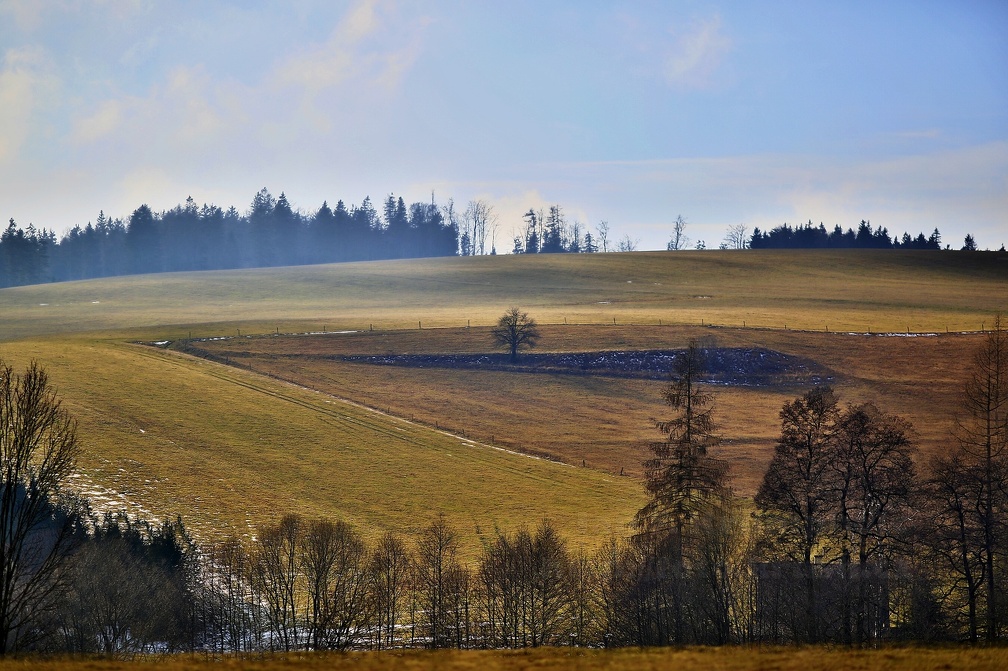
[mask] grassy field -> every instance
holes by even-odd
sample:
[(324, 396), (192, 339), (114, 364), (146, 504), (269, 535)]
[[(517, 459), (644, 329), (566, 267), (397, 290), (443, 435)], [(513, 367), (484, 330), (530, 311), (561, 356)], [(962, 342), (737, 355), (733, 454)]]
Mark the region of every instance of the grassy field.
[[(511, 304), (520, 304), (548, 327), (544, 348), (600, 348), (680, 343), (692, 330), (667, 327), (709, 324), (750, 328), (715, 330), (724, 345), (757, 337), (770, 347), (807, 354), (838, 370), (852, 370), (842, 391), (852, 401), (872, 394), (903, 409), (948, 401), (951, 387), (935, 388), (936, 397), (921, 396), (916, 389), (938, 376), (952, 380), (969, 337), (926, 340), (955, 351), (940, 361), (911, 341), (874, 338), (861, 350), (832, 333), (798, 333), (795, 329), (842, 331), (972, 331), (1008, 305), (1008, 255), (881, 252), (690, 252), (427, 260), (131, 277), (0, 290), (0, 357), (21, 368), (32, 357), (47, 367), (68, 408), (78, 417), (83, 445), (81, 489), (98, 489), (107, 506), (140, 506), (156, 516), (182, 514), (196, 530), (247, 529), (288, 510), (345, 517), (366, 530), (415, 529), (441, 510), (465, 532), (552, 518), (575, 543), (596, 544), (611, 532), (620, 533), (642, 500), (638, 482), (611, 474), (636, 471), (643, 442), (654, 438), (649, 417), (660, 414), (655, 383), (420, 371), (383, 371), (368, 367), (317, 369), (304, 389), (244, 371), (132, 344), (132, 340), (166, 340), (189, 336), (377, 329), (376, 346), (398, 351), (487, 347), (471, 338)], [(771, 390), (722, 399), (727, 455), (741, 468), (750, 490), (776, 433), (776, 412), (791, 390)], [(479, 440), (557, 454), (583, 469), (520, 456), (342, 402), (337, 395), (477, 436)], [(536, 439), (515, 438), (516, 428), (531, 416)], [(891, 380), (892, 356), (902, 357), (909, 375)]]
[(759, 670), (798, 671), (813, 669), (821, 671), (935, 671), (954, 669), (965, 671), (995, 671), (1008, 667), (1008, 649), (902, 648), (863, 651), (816, 648), (763, 648), (725, 647), (717, 648), (596, 650), (544, 648), (515, 651), (438, 651), (379, 652), (278, 657), (231, 658), (206, 660), (196, 657), (169, 657), (152, 660), (0, 660), (0, 671), (116, 671), (121, 669), (170, 671), (216, 669), (241, 669), (251, 671), (314, 671), (319, 669), (374, 671), (548, 671), (552, 670), (661, 671), (672, 669), (679, 671), (755, 671)]
[(576, 543), (593, 546), (612, 533), (621, 533), (642, 499), (638, 487), (628, 479), (513, 454), (347, 404), (323, 394), (234, 369), (143, 346), (56, 339), (4, 346), (4, 357), (20, 368), (30, 357), (44, 361), (69, 410), (78, 418), (84, 451), (81, 466), (87, 480), (116, 496), (104, 505), (117, 507), (117, 499), (138, 503), (157, 516), (181, 514), (204, 539), (232, 527), (243, 533), (288, 511), (345, 518), (370, 536), (388, 529), (411, 533), (443, 512), (463, 533), (469, 550), (478, 544), (477, 532), (491, 533), (496, 526), (507, 529), (549, 517)]
[(544, 323), (655, 323), (740, 325), (835, 331), (913, 331), (977, 330), (983, 320), (1008, 307), (1008, 254), (845, 250), (841, 251), (803, 251), (700, 252), (478, 257), (346, 264), (325, 266), (156, 275), (14, 288), (0, 291), (0, 341), (56, 333), (104, 331), (115, 337), (126, 335), (177, 338), (193, 330), (195, 335), (227, 334), (244, 325), (246, 332), (298, 331), (323, 329), (410, 328), (418, 323), (429, 326), (488, 325), (510, 304), (520, 304)]
[[(651, 420), (667, 413), (660, 400), (661, 381), (580, 375), (382, 366), (341, 361), (334, 356), (491, 351), (488, 328), (452, 329), (230, 339), (194, 344), (200, 348), (233, 362), (433, 426), (449, 426), (476, 438), (612, 473), (639, 476), (648, 443), (658, 437)], [(815, 361), (833, 377), (832, 383), (843, 401), (852, 403), (872, 401), (887, 411), (904, 415), (914, 424), (923, 456), (939, 452), (947, 442), (952, 416), (973, 352), (983, 339), (983, 334), (953, 334), (914, 338), (707, 327), (609, 326), (544, 326), (540, 350), (579, 351), (684, 347), (692, 338), (729, 347), (762, 347)], [(783, 403), (805, 392), (805, 388), (779, 385), (759, 387), (716, 387), (717, 418), (724, 441), (717, 452), (732, 464), (736, 489), (745, 496), (755, 492), (779, 434), (778, 413)]]

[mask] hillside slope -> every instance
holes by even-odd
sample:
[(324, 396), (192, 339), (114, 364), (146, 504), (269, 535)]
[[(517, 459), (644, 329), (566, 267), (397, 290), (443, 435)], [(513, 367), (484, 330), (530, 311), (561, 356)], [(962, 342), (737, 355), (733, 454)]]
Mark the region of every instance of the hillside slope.
[(388, 529), (412, 533), (443, 512), (464, 534), (474, 550), (477, 530), (487, 533), (550, 517), (576, 542), (594, 545), (612, 533), (621, 533), (643, 499), (639, 485), (631, 480), (511, 453), (370, 411), (312, 391), (196, 359), (141, 346), (66, 339), (20, 342), (0, 347), (4, 359), (19, 368), (31, 357), (44, 363), (68, 410), (79, 420), (83, 454), (81, 489), (96, 491), (103, 508), (142, 509), (157, 517), (180, 514), (203, 537), (229, 528), (243, 533), (286, 512), (343, 517), (371, 536)]
[(503, 256), (377, 262), (283, 268), (150, 275), (15, 288), (0, 290), (0, 341), (54, 333), (133, 330), (135, 336), (164, 337), (234, 333), (237, 324), (257, 332), (351, 328), (403, 328), (492, 323), (504, 308), (516, 303), (532, 311), (541, 322), (620, 322), (742, 325), (814, 330), (905, 331), (976, 330), (991, 313), (1008, 308), (1008, 254), (861, 250), (656, 252), (622, 254)]

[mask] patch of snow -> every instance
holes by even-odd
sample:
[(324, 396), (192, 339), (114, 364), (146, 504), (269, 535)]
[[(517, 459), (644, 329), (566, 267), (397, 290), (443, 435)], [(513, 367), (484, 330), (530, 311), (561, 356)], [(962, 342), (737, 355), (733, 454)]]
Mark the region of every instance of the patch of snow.
[(855, 332), (847, 332), (846, 335), (857, 336), (893, 337), (913, 338), (922, 337), (937, 337), (938, 333), (915, 333), (893, 332), (886, 332), (882, 333), (868, 332), (863, 333)]

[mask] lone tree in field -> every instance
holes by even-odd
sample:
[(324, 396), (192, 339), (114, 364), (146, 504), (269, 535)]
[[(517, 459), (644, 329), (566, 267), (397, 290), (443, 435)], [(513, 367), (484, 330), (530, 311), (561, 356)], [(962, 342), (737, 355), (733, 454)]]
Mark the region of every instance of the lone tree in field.
[(500, 317), (496, 325), (491, 331), (495, 344), (508, 348), (512, 362), (517, 361), (519, 349), (534, 347), (540, 336), (536, 322), (517, 307), (511, 307)]

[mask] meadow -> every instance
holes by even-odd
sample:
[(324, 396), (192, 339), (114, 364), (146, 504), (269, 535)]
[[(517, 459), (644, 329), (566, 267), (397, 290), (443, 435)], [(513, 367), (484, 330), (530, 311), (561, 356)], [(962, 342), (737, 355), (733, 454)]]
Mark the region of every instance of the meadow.
[[(246, 537), (287, 511), (346, 519), (371, 538), (390, 528), (410, 535), (441, 512), (462, 534), (465, 555), (474, 556), (483, 536), (550, 518), (574, 547), (595, 548), (610, 535), (622, 535), (643, 500), (639, 466), (663, 409), (658, 397), (662, 381), (616, 377), (378, 366), (339, 360), (338, 355), (489, 352), (488, 328), (506, 307), (519, 304), (544, 326), (539, 351), (678, 348), (695, 339), (725, 347), (761, 347), (814, 361), (847, 402), (873, 401), (912, 420), (924, 456), (942, 449), (970, 356), (995, 313), (1008, 311), (1008, 254), (769, 251), (660, 253), (442, 259), (143, 276), (0, 290), (0, 358), (18, 370), (33, 358), (45, 366), (67, 409), (78, 419), (83, 452), (74, 486), (92, 498), (98, 510), (123, 510), (153, 518), (181, 516), (202, 542), (233, 533)], [(241, 668), (611, 668), (874, 668), (1005, 668), (1004, 650), (894, 649), (863, 651), (727, 648), (723, 649), (408, 653), (214, 660), (210, 665)], [(722, 455), (731, 462), (738, 492), (752, 494), (773, 448), (780, 406), (804, 389), (782, 384), (717, 388)], [(202, 658), (182, 657), (122, 663), (112, 660), (30, 660), (31, 668), (204, 668)], [(178, 352), (189, 339), (228, 365)], [(19, 660), (3, 660), (0, 668), (22, 668)]]
[[(68, 409), (78, 418), (84, 451), (79, 485), (107, 510), (122, 507), (160, 517), (181, 515), (198, 534), (234, 530), (240, 534), (287, 511), (346, 518), (363, 530), (417, 529), (442, 511), (469, 536), (550, 517), (575, 543), (595, 546), (611, 533), (622, 533), (644, 496), (636, 476), (661, 407), (656, 381), (383, 367), (274, 356), (273, 347), (310, 354), (316, 346), (350, 352), (486, 351), (486, 330), (507, 305), (520, 305), (544, 325), (543, 350), (676, 347), (693, 337), (714, 337), (725, 346), (750, 343), (807, 356), (837, 372), (837, 387), (848, 401), (873, 400), (914, 420), (924, 446), (940, 444), (975, 335), (893, 339), (836, 333), (976, 331), (1008, 302), (1008, 256), (996, 253), (848, 252), (700, 252), (459, 258), (142, 276), (14, 288), (0, 291), (0, 357), (19, 368), (33, 357), (46, 366)], [(719, 398), (724, 454), (735, 464), (739, 491), (752, 492), (772, 447), (780, 405), (800, 389), (729, 389)], [(272, 333), (274, 338), (242, 339), (252, 372), (133, 343)], [(318, 337), (277, 338), (278, 333), (358, 331)], [(495, 448), (554, 456), (560, 464)], [(292, 379), (296, 385), (262, 375), (261, 371)]]

